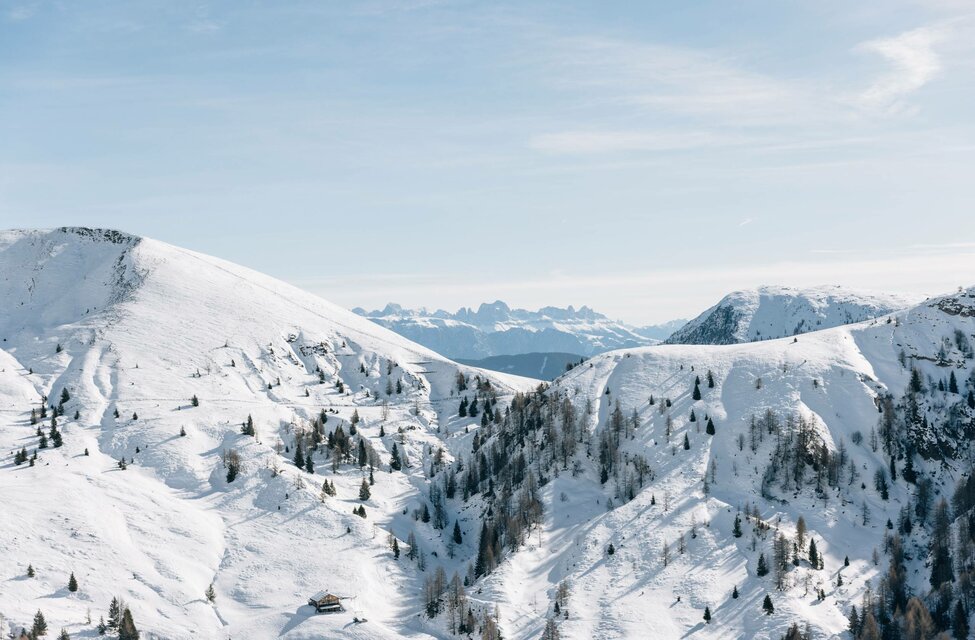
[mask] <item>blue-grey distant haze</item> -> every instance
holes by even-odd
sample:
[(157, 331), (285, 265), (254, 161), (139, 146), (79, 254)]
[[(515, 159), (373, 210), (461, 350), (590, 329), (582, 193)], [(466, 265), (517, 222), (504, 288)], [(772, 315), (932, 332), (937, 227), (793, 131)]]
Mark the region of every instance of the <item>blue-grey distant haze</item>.
[(584, 305), (635, 324), (692, 316), (731, 289), (770, 283), (801, 285), (836, 283), (864, 288), (933, 294), (975, 281), (975, 2), (943, 0), (679, 3), (391, 1), (341, 2), (0, 2), (0, 227), (112, 226), (223, 257), (292, 282), (345, 306), (381, 307), (387, 302), (450, 309), (500, 298), (517, 307)]

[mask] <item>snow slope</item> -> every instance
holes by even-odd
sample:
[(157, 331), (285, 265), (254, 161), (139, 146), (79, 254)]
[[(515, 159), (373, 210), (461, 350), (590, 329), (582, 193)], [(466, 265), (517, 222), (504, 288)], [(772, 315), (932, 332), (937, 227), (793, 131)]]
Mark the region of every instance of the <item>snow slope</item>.
[(454, 313), (441, 310), (431, 312), (425, 309), (411, 310), (392, 303), (381, 310), (367, 311), (356, 308), (356, 313), (451, 358), (474, 360), (493, 356), (561, 352), (586, 356), (614, 349), (650, 345), (659, 342), (653, 327), (638, 328), (613, 320), (584, 306), (578, 309), (571, 306), (567, 308), (545, 307), (535, 311), (511, 308), (502, 301), (481, 304), (477, 310), (463, 308)]
[[(94, 635), (86, 611), (97, 622), (114, 594), (126, 600), (145, 638), (442, 638), (442, 633), (418, 618), (420, 582), (415, 570), (390, 558), (386, 530), (404, 539), (414, 524), (405, 511), (416, 506), (426, 488), (423, 460), (465, 424), (456, 419), (452, 390), (458, 371), (487, 380), (502, 396), (535, 385), (534, 381), (463, 367), (345, 310), (281, 282), (227, 262), (151, 240), (111, 231), (72, 228), (49, 231), (0, 231), (0, 451), (6, 452), (0, 471), (0, 614), (12, 630), (27, 625), (40, 608), (55, 634), (62, 625), (76, 638)], [(363, 419), (358, 428), (385, 462), (395, 441), (413, 464), (396, 475), (378, 469), (370, 500), (357, 500), (363, 472), (349, 464), (333, 475), (326, 458), (317, 453), (314, 476), (294, 468), (283, 448), (324, 409), (329, 430), (341, 423), (347, 432), (353, 410)], [(65, 388), (71, 396), (59, 421), (64, 447), (40, 449), (36, 465), (13, 465), (13, 452), (39, 446), (29, 415), (45, 394), (53, 406)], [(348, 597), (346, 614), (315, 616), (304, 603), (320, 588)], [(226, 481), (220, 452), (233, 448), (241, 454), (244, 472), (231, 484)], [(443, 547), (429, 528), (420, 527), (417, 534), (431, 552)], [(324, 476), (335, 483), (338, 496), (319, 499)], [(248, 415), (254, 416), (257, 438), (239, 433)], [(71, 594), (66, 587), (72, 571), (81, 589)], [(213, 605), (203, 597), (211, 582), (217, 594)], [(360, 503), (368, 509), (366, 519), (351, 514)], [(398, 381), (403, 391), (386, 396), (386, 388)], [(123, 471), (116, 463), (122, 457), (132, 462)], [(36, 578), (25, 577), (29, 562), (36, 570)], [(370, 621), (352, 624), (353, 613)], [(465, 529), (478, 526), (460, 517)]]
[[(725, 346), (667, 345), (612, 352), (595, 357), (556, 380), (549, 393), (568, 398), (579, 408), (595, 437), (605, 430), (617, 401), (627, 419), (635, 412), (638, 426), (621, 447), (626, 456), (645, 456), (654, 477), (628, 502), (612, 479), (600, 485), (594, 436), (579, 475), (565, 471), (548, 485), (550, 507), (539, 544), (510, 560), (495, 590), (514, 594), (504, 603), (517, 638), (533, 616), (552, 616), (551, 602), (556, 584), (563, 579), (571, 583), (570, 615), (560, 623), (561, 638), (780, 638), (792, 622), (810, 623), (815, 638), (843, 638), (849, 609), (886, 569), (886, 556), (877, 567), (870, 559), (875, 548), (882, 550), (886, 519), (896, 520), (912, 489), (902, 481), (892, 483), (889, 500), (882, 500), (872, 483), (874, 470), (887, 466), (882, 451), (871, 449), (869, 434), (878, 423), (878, 397), (888, 392), (899, 398), (908, 384), (910, 366), (916, 366), (932, 386), (953, 371), (963, 386), (961, 395), (932, 391), (932, 410), (962, 402), (975, 377), (971, 350), (958, 348), (956, 330), (969, 340), (975, 336), (975, 288), (900, 312), (892, 317), (776, 340)], [(772, 490), (773, 496), (763, 497), (762, 478), (775, 442), (768, 435), (751, 450), (749, 422), (770, 409), (781, 418), (798, 413), (812, 421), (817, 440), (833, 451), (844, 446), (860, 477), (822, 499), (809, 487)], [(776, 590), (772, 575), (761, 578), (754, 575), (759, 551), (772, 563), (771, 535), (779, 529), (791, 537), (801, 514), (824, 557), (825, 570), (813, 570), (805, 560), (788, 574), (784, 591)], [(937, 493), (950, 496), (955, 482), (971, 469), (963, 452), (954, 461), (916, 460), (919, 469), (934, 479)], [(909, 540), (915, 593), (927, 591), (923, 533)], [(755, 521), (744, 518), (742, 538), (732, 536), (734, 517), (753, 504), (773, 532), (764, 535)], [(777, 613), (765, 617), (760, 604), (770, 593)], [(694, 377), (701, 376), (702, 399), (693, 400)], [(705, 434), (705, 415), (714, 419), (715, 436)], [(677, 552), (679, 536), (686, 536), (686, 554)], [(714, 620), (706, 625), (701, 616), (708, 605)], [(864, 501), (870, 512), (868, 525), (861, 522)], [(812, 590), (823, 589), (828, 597), (819, 603)], [(664, 567), (663, 546), (670, 546), (670, 562)], [(707, 371), (713, 373), (714, 388), (707, 387)], [(669, 440), (665, 432), (669, 415), (673, 430)], [(689, 422), (692, 408), (699, 420)], [(736, 585), (741, 597), (730, 597)]]
[(766, 286), (752, 289), (733, 292), (673, 333), (665, 342), (669, 344), (730, 344), (785, 337), (862, 321), (911, 306), (920, 300), (906, 296), (855, 291), (836, 286), (799, 289), (790, 287)]
[[(451, 638), (443, 619), (423, 616), (422, 582), (437, 565), (463, 576), (476, 551), (483, 499), (447, 500), (448, 522), (458, 522), (464, 541), (452, 547), (434, 527), (411, 516), (431, 488), (427, 472), (437, 450), (450, 462), (470, 454), (479, 419), (458, 416), (457, 373), (482, 377), (499, 395), (499, 412), (514, 393), (535, 388), (536, 381), (466, 368), (305, 292), (238, 266), (147, 239), (95, 229), (0, 232), (0, 485), (0, 614), (10, 630), (25, 626), (41, 608), (53, 630), (65, 626), (74, 638), (95, 637), (86, 612), (97, 622), (114, 594), (126, 599), (145, 638)], [(558, 622), (561, 638), (775, 638), (793, 621), (810, 623), (816, 638), (842, 637), (847, 610), (886, 568), (870, 557), (914, 488), (897, 480), (884, 501), (870, 480), (888, 460), (870, 445), (882, 394), (902, 395), (915, 366), (928, 389), (924, 408), (940, 426), (920, 435), (916, 466), (944, 495), (969, 468), (967, 442), (941, 423), (962, 397), (937, 388), (952, 371), (965, 393), (973, 388), (974, 289), (872, 320), (782, 339), (730, 345), (665, 345), (599, 354), (554, 381), (546, 393), (574, 405), (584, 427), (577, 457), (557, 473), (542, 470), (543, 523), (494, 571), (468, 588), (470, 606), (479, 614), (498, 605), (505, 639), (540, 638), (559, 582), (569, 584), (568, 603)], [(762, 483), (776, 440), (793, 432), (788, 415), (800, 415), (812, 425), (815, 442), (834, 452), (843, 447), (858, 476), (819, 495), (810, 487)], [(380, 456), (370, 499), (357, 499), (364, 472), (352, 463), (333, 471), (325, 455), (314, 455), (314, 476), (292, 466), (287, 448), (323, 409), (328, 431), (360, 415), (359, 432)], [(792, 536), (801, 514), (826, 561), (822, 571), (801, 560), (781, 589), (754, 572), (759, 551), (771, 561), (771, 537), (777, 529)], [(622, 461), (646, 460), (646, 481), (629, 497), (626, 477), (600, 482), (599, 448), (617, 405), (634, 426), (619, 445)], [(65, 446), (39, 449), (36, 465), (14, 465), (14, 452), (39, 446), (30, 415), (45, 394), (54, 405), (64, 388), (70, 395), (59, 423)], [(922, 594), (926, 583), (925, 535), (918, 526), (909, 541), (913, 587)], [(321, 588), (346, 597), (344, 614), (315, 616), (304, 602)], [(411, 531), (429, 563), (426, 573), (388, 550), (387, 531), (395, 534), (402, 550)], [(781, 426), (751, 445), (751, 417), (777, 413)], [(244, 471), (228, 484), (220, 453), (231, 448), (240, 453)], [(402, 473), (386, 470), (394, 442), (408, 459)], [(759, 514), (742, 520), (743, 537), (732, 536), (734, 516), (748, 507)], [(775, 615), (762, 616), (761, 603), (767, 592), (775, 600)], [(239, 433), (248, 414), (254, 418), (257, 438)], [(319, 498), (325, 477), (336, 484), (337, 496)], [(522, 444), (529, 453), (552, 445), (543, 439)], [(76, 594), (65, 588), (72, 571), (81, 586)], [(692, 395), (696, 375), (702, 379), (700, 401)], [(705, 605), (714, 613), (711, 625), (701, 620)], [(365, 520), (350, 513), (361, 504), (368, 510)], [(704, 432), (707, 417), (716, 425), (713, 437)], [(212, 582), (216, 602), (203, 597)]]

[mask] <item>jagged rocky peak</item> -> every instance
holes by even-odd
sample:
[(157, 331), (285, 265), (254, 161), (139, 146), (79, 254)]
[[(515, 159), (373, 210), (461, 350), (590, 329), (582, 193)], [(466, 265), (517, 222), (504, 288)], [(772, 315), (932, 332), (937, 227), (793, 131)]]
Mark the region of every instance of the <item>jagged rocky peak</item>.
[(587, 306), (562, 308), (553, 306), (542, 307), (536, 311), (512, 307), (500, 300), (490, 303), (482, 303), (475, 309), (464, 307), (453, 313), (441, 310), (432, 313), (425, 309), (407, 309), (395, 304), (388, 304), (384, 309), (369, 312), (357, 307), (356, 313), (449, 357), (476, 360), (494, 356), (553, 353), (586, 356), (614, 349), (651, 345), (659, 343), (660, 327), (636, 327), (621, 321), (613, 320)]

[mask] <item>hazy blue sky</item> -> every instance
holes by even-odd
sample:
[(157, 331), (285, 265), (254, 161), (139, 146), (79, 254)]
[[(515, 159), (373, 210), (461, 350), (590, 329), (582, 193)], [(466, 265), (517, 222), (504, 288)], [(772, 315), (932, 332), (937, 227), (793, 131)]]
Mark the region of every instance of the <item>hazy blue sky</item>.
[(929, 294), (975, 283), (975, 2), (943, 0), (764, 2), (477, 2), (422, 0), (357, 2), (0, 2), (0, 227), (82, 225), (120, 228), (220, 256), (278, 276), (347, 306), (379, 306), (388, 301), (453, 309), (500, 297), (517, 306), (585, 304), (631, 322), (649, 322), (694, 314), (732, 288), (761, 284), (840, 284)]

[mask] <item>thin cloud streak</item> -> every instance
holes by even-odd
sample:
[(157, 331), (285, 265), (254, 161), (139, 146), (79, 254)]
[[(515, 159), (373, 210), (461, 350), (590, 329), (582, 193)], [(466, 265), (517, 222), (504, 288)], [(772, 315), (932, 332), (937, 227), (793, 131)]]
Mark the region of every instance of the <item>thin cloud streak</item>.
[(859, 96), (858, 101), (861, 107), (895, 112), (904, 110), (904, 98), (920, 89), (930, 82), (942, 71), (943, 65), (935, 47), (945, 41), (949, 34), (946, 25), (924, 27), (905, 32), (893, 37), (868, 41), (860, 45), (857, 49), (882, 55), (890, 64), (892, 68), (889, 72), (878, 79)]

